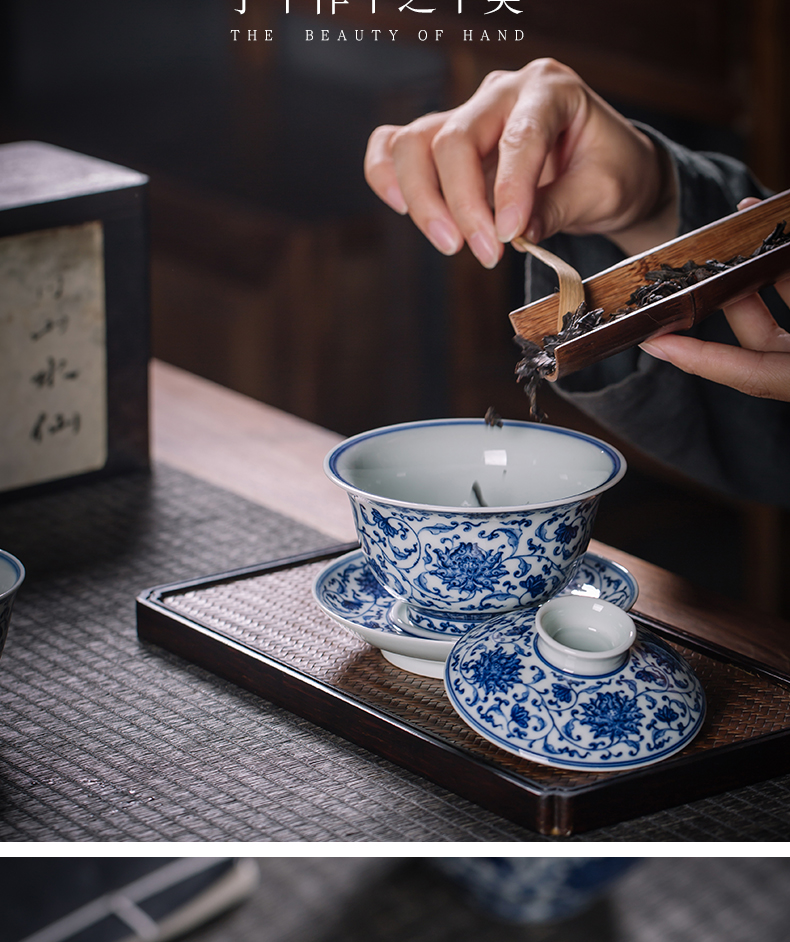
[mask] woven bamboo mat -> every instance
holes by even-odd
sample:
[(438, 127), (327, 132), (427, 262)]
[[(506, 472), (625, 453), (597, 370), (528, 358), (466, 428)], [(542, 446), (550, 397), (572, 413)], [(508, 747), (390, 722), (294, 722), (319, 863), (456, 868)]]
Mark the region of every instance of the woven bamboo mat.
[[(311, 586), (327, 561), (315, 561), (259, 574), (248, 574), (217, 583), (156, 593), (162, 607), (295, 670), (335, 691), (350, 696), (364, 708), (395, 719), (421, 735), (425, 735), (517, 777), (536, 790), (564, 791), (606, 784), (627, 773), (588, 773), (550, 768), (520, 759), (485, 741), (457, 717), (445, 695), (442, 681), (413, 675), (389, 664), (380, 653), (326, 616), (312, 599)], [(676, 646), (691, 664), (706, 691), (708, 710), (703, 729), (682, 756), (700, 758), (710, 750), (788, 731), (790, 727), (790, 689), (694, 651)], [(354, 727), (339, 723), (337, 729), (354, 739)], [(641, 780), (634, 788), (651, 788), (649, 780)], [(407, 765), (411, 749), (407, 742), (404, 758)], [(484, 803), (484, 785), (480, 785), (479, 799)], [(266, 696), (265, 680), (259, 690)]]
[[(8, 642), (0, 663), (0, 840), (73, 840), (474, 841), (541, 840), (537, 835), (165, 652), (136, 641), (134, 598), (147, 587), (326, 547), (332, 540), (231, 494), (162, 466), (152, 476), (132, 475), (4, 505), (0, 514), (0, 545), (23, 559), (29, 575), (17, 599)], [(586, 840), (790, 840), (790, 775), (585, 835)]]

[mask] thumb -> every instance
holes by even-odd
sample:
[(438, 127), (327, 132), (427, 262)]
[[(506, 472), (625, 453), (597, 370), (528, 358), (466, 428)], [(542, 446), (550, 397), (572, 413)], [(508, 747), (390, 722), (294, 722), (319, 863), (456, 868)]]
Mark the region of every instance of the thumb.
[[(602, 212), (606, 213), (611, 202), (611, 186), (602, 172), (591, 172), (588, 164), (586, 167), (566, 169), (548, 183), (537, 188), (531, 216), (527, 228), (528, 238), (535, 243), (562, 231), (577, 234), (599, 230), (591, 228), (591, 224)], [(534, 236), (528, 235), (534, 231)]]
[(565, 192), (561, 182), (557, 182), (540, 188), (536, 192), (531, 215), (526, 230), (526, 237), (535, 244), (561, 231), (567, 229), (571, 215), (570, 207), (574, 205)]

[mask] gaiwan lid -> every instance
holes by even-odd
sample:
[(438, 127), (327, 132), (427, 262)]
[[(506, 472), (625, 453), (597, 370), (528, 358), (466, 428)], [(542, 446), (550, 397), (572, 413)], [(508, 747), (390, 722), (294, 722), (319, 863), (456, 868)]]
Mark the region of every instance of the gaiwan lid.
[[(643, 628), (635, 629), (633, 644), (602, 660), (600, 638), (589, 644), (575, 636), (575, 655), (582, 658), (585, 645), (608, 670), (602, 672), (573, 670), (576, 665), (557, 656), (563, 634), (549, 645), (544, 627), (538, 632), (535, 611), (527, 610), (520, 614), (499, 617), (461, 637), (452, 650), (445, 667), (445, 685), (451, 704), (463, 720), (483, 738), (510, 752), (538, 763), (565, 769), (598, 772), (633, 769), (651, 765), (680, 751), (698, 734), (704, 720), (706, 704), (703, 687), (685, 660), (665, 642)], [(621, 621), (612, 638), (612, 650), (623, 647), (624, 628)], [(589, 604), (601, 607), (600, 600), (588, 599)], [(604, 620), (597, 611), (599, 630)], [(621, 620), (624, 613), (612, 606)]]

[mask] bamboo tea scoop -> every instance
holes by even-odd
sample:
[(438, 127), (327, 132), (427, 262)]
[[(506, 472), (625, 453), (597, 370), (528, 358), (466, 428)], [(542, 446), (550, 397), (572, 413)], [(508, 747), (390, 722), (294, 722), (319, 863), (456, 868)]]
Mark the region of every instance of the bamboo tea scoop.
[[(554, 268), (560, 281), (560, 291), (516, 310), (509, 315), (516, 334), (543, 347), (543, 336), (558, 333), (566, 311), (575, 311), (582, 299), (586, 300), (588, 310), (604, 309), (603, 323), (580, 336), (557, 345), (554, 351), (557, 366), (546, 378), (552, 381), (663, 333), (686, 330), (726, 304), (739, 299), (790, 274), (790, 242), (773, 248), (753, 258), (749, 257), (780, 222), (787, 221), (790, 228), (790, 194), (788, 190), (620, 263), (583, 281), (573, 269), (550, 253), (519, 238), (513, 241)], [(632, 292), (648, 282), (647, 273), (659, 269), (662, 264), (680, 268), (689, 260), (702, 264), (712, 259), (725, 263), (737, 255), (747, 256), (746, 261), (657, 301), (610, 320), (605, 319), (629, 303)], [(569, 287), (575, 281), (582, 294), (571, 294)]]
[(532, 255), (553, 269), (557, 275), (559, 287), (558, 300), (558, 315), (556, 331), (561, 329), (564, 315), (569, 311), (576, 311), (579, 306), (585, 299), (585, 293), (581, 277), (576, 270), (562, 259), (545, 249), (528, 241), (522, 235), (511, 240), (513, 245)]

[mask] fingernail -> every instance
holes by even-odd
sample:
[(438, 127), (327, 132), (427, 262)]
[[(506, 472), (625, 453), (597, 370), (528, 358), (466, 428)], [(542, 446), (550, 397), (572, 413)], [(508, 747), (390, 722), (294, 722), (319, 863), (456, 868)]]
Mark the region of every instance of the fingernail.
[(460, 243), (458, 238), (445, 221), (441, 219), (433, 219), (428, 226), (428, 231), (429, 237), (433, 244), (445, 255), (451, 255), (456, 253), (460, 247)]
[(408, 208), (400, 190), (397, 186), (391, 186), (386, 192), (385, 199), (389, 206), (401, 215), (407, 214)]
[(491, 269), (495, 267), (499, 259), (499, 254), (496, 246), (490, 237), (484, 232), (478, 231), (471, 236), (469, 240), (469, 244), (472, 251), (484, 267)]
[(515, 205), (508, 205), (499, 212), (496, 216), (496, 227), (498, 240), (506, 244), (522, 232), (523, 226), (521, 215), (518, 209)]
[(668, 358), (661, 348), (657, 345), (648, 341), (639, 344), (640, 349), (657, 359), (666, 361)]
[(542, 234), (540, 225), (536, 223), (531, 223), (526, 234), (528, 240), (534, 244), (539, 243), (542, 237)]

